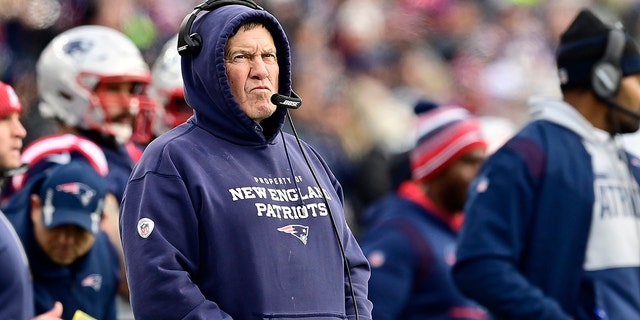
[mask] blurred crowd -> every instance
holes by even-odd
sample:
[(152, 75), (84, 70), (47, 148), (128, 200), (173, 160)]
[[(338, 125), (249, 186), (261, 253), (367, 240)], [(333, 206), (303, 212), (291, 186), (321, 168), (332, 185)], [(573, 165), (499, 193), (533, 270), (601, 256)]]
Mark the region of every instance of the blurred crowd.
[[(628, 31), (636, 37), (640, 35), (640, 3), (636, 0), (314, 0), (255, 0), (279, 19), (290, 37), (294, 61), (293, 88), (303, 99), (303, 108), (291, 112), (297, 131), (325, 157), (343, 185), (353, 219), (357, 219), (362, 208), (392, 188), (393, 178), (388, 168), (394, 157), (412, 147), (411, 124), (414, 118), (413, 107), (418, 99), (426, 99), (442, 104), (456, 104), (479, 116), (491, 116), (506, 119), (517, 126), (527, 120), (526, 99), (532, 95), (559, 95), (554, 56), (558, 36), (579, 9), (587, 5), (603, 6), (622, 17)], [(166, 41), (176, 34), (182, 20), (201, 1), (185, 0), (0, 0), (0, 79), (12, 85), (25, 106), (24, 121), (28, 134), (25, 144), (49, 132), (47, 122), (37, 117), (37, 91), (35, 77), (35, 63), (41, 51), (54, 36), (77, 25), (94, 24), (109, 26), (124, 32), (142, 51), (146, 61), (152, 66)]]

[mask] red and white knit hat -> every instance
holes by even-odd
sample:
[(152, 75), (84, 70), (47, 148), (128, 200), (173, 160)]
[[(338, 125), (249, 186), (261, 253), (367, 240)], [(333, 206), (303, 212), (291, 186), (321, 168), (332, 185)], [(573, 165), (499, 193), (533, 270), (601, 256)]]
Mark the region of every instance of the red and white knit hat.
[(410, 161), (413, 179), (421, 181), (429, 180), (440, 172), (466, 152), (476, 147), (487, 148), (487, 143), (483, 137), (480, 124), (466, 109), (456, 106), (440, 106), (418, 115), (416, 130), (416, 143), (410, 154)]
[(20, 101), (18, 97), (12, 87), (6, 83), (0, 82), (0, 118), (2, 118), (13, 112), (22, 113), (22, 106)]

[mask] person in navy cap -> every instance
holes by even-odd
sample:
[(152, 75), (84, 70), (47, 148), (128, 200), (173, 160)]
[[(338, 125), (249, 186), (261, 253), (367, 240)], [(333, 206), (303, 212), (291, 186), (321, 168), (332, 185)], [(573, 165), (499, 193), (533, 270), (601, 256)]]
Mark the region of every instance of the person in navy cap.
[(8, 218), (14, 226), (26, 251), (32, 270), (36, 313), (50, 309), (57, 300), (64, 304), (63, 319), (71, 319), (82, 315), (86, 319), (116, 319), (116, 291), (120, 281), (119, 270), (119, 257), (115, 248), (104, 231), (100, 227), (103, 215), (104, 201), (107, 190), (106, 180), (88, 162), (81, 159), (76, 159), (67, 163), (56, 165), (49, 168), (36, 179), (29, 180), (25, 187), (13, 196), (4, 209)]

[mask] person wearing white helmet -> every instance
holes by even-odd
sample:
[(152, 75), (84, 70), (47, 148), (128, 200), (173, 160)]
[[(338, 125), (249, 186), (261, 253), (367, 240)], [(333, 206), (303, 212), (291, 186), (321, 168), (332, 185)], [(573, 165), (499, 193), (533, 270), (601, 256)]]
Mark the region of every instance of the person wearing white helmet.
[(154, 122), (153, 131), (154, 136), (158, 136), (172, 128), (184, 122), (193, 115), (193, 110), (186, 102), (184, 96), (184, 83), (181, 75), (180, 56), (176, 50), (177, 44), (177, 33), (165, 43), (161, 53), (154, 63), (151, 70), (152, 78), (148, 91), (149, 96), (157, 102), (156, 117)]
[[(92, 143), (98, 146), (98, 153), (103, 153), (107, 163), (107, 185), (108, 193), (105, 199), (105, 214), (102, 225), (121, 254), (121, 247), (118, 232), (118, 211), (128, 177), (135, 163), (125, 145), (131, 141), (147, 142), (150, 138), (155, 104), (146, 93), (147, 87), (151, 80), (150, 70), (140, 51), (126, 35), (119, 31), (108, 27), (95, 25), (83, 25), (65, 31), (53, 38), (40, 55), (36, 67), (39, 98), (39, 113), (43, 118), (54, 120), (58, 127), (57, 134), (41, 137), (25, 148), (24, 153), (30, 155), (28, 162), (34, 167), (47, 168), (41, 163), (69, 161), (70, 157), (61, 156), (79, 152), (95, 166), (99, 166), (100, 154), (96, 154), (94, 147), (86, 147)], [(123, 280), (119, 292), (123, 297), (128, 298), (128, 287)], [(18, 187), (28, 183), (28, 176)], [(71, 139), (69, 135), (77, 136), (79, 140)], [(31, 176), (37, 176), (38, 172), (31, 172)], [(122, 263), (122, 276), (124, 280), (124, 267)]]
[(74, 133), (88, 138), (100, 146), (106, 154), (109, 164), (109, 190), (120, 200), (128, 176), (133, 164), (123, 145), (132, 139), (145, 140), (131, 135), (135, 132), (137, 136), (145, 135), (150, 136), (150, 131), (134, 130), (134, 123), (142, 125), (138, 119), (151, 119), (147, 114), (154, 111), (154, 103), (145, 93), (151, 78), (150, 71), (139, 50), (129, 38), (119, 31), (104, 26), (80, 26), (61, 33), (50, 42), (41, 54), (37, 63), (37, 79), (40, 98), (39, 111), (43, 117), (56, 120), (59, 125), (60, 133)]
[(142, 116), (138, 122), (143, 124), (134, 128), (137, 130), (147, 130), (139, 135), (134, 131), (134, 137), (142, 137), (145, 139), (135, 139), (125, 145), (133, 159), (137, 162), (141, 156), (144, 149), (149, 142), (164, 133), (187, 120), (193, 115), (193, 110), (187, 103), (184, 96), (184, 83), (181, 75), (180, 56), (176, 50), (177, 42), (177, 33), (165, 43), (160, 53), (153, 64), (151, 71), (151, 82), (146, 93), (155, 101), (156, 108), (153, 114), (154, 118), (152, 123), (151, 136), (148, 136), (148, 128), (149, 122), (145, 121)]

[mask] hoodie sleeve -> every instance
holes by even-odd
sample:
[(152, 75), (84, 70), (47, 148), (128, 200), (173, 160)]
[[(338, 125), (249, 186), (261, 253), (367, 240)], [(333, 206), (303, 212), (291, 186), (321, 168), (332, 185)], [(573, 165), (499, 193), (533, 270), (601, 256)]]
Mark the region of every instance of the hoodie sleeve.
[(453, 269), (453, 277), (456, 284), (463, 293), (486, 307), (499, 319), (569, 319), (558, 303), (529, 282), (518, 269), (517, 262), (523, 253), (535, 199), (535, 183), (533, 179), (540, 171), (540, 165), (545, 164), (542, 158), (523, 157), (517, 152), (504, 147), (488, 159), (478, 176), (471, 186), (467, 204), (465, 222), (459, 240), (456, 263)]
[[(199, 288), (192, 281), (192, 275), (198, 274), (199, 245), (198, 238), (198, 227), (195, 213), (183, 181), (178, 177), (148, 173), (140, 178), (131, 180), (126, 190), (122, 204), (120, 225), (133, 311), (135, 319), (207, 319), (211, 320), (232, 319), (229, 315), (219, 308), (215, 302), (206, 300)], [(194, 232), (172, 232), (177, 227)]]

